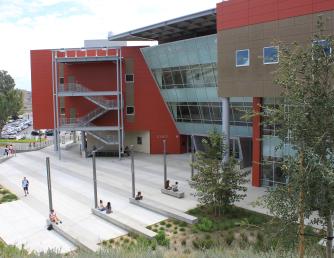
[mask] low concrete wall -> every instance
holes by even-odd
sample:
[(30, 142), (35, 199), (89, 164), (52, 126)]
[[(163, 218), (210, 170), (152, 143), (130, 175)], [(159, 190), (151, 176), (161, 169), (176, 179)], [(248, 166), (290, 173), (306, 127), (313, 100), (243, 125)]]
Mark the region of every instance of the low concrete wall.
[(142, 235), (150, 239), (152, 239), (156, 236), (156, 232), (150, 230), (138, 224), (123, 217), (124, 218), (117, 218), (112, 214), (108, 215), (96, 209), (92, 209), (92, 213), (97, 216), (127, 231)]
[(173, 218), (177, 220), (187, 222), (185, 223), (193, 224), (197, 223), (198, 219), (195, 217), (178, 210), (166, 206), (160, 203), (145, 199), (141, 200), (136, 200), (133, 198), (129, 198), (130, 203), (137, 205), (141, 207), (171, 218)]
[(13, 155), (8, 155), (10, 156), (1, 156), (0, 159), (0, 163), (4, 162), (9, 159), (13, 157)]

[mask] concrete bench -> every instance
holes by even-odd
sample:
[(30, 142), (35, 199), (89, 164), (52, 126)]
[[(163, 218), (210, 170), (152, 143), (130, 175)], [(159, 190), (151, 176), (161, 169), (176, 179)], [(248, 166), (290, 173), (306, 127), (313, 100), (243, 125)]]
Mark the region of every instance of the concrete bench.
[(134, 204), (143, 208), (147, 209), (165, 216), (171, 218), (191, 224), (193, 224), (197, 223), (198, 219), (195, 217), (173, 208), (169, 207), (157, 202), (155, 202), (144, 197), (144, 199), (142, 200), (136, 200), (133, 198), (129, 198), (130, 203)]
[(93, 247), (88, 244), (83, 242), (83, 241), (76, 238), (72, 236), (69, 230), (62, 224), (58, 224), (51, 222), (48, 218), (47, 220), (47, 226), (51, 224), (53, 229), (56, 232), (64, 238), (80, 249), (86, 252), (95, 252), (96, 250), (97, 249)]
[(184, 192), (178, 191), (169, 190), (165, 189), (161, 189), (161, 191), (164, 195), (165, 194), (178, 198), (184, 198)]
[(153, 239), (156, 235), (157, 233), (148, 229), (137, 222), (119, 213), (115, 212), (111, 214), (107, 214), (97, 209), (92, 209), (92, 213), (97, 216), (121, 228), (127, 231), (142, 235), (148, 238), (149, 239)]

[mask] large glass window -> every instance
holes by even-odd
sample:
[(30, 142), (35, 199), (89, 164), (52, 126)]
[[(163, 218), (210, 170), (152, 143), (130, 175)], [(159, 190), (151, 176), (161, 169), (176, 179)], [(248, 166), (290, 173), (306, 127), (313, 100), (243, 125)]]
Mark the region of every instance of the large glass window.
[(263, 63), (266, 64), (274, 64), (278, 63), (279, 59), (279, 55), (278, 46), (272, 46), (268, 47), (264, 47), (263, 50)]
[(249, 66), (250, 62), (249, 55), (249, 49), (245, 49), (243, 50), (236, 50), (236, 67)]
[(322, 47), (325, 55), (328, 56), (331, 54), (332, 50), (331, 46), (329, 41), (325, 40), (316, 40), (318, 41), (314, 41), (314, 44), (319, 46)]

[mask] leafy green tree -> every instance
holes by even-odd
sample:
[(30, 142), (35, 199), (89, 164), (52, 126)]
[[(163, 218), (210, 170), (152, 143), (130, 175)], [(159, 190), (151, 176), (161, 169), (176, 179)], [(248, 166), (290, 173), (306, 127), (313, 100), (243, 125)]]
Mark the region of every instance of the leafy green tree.
[(23, 95), (21, 90), (15, 89), (15, 83), (13, 79), (8, 73), (7, 71), (1, 70), (0, 71), (0, 135), (1, 137), (1, 132), (9, 117), (12, 116), (17, 116), (21, 111), (23, 107)]
[(296, 153), (292, 157), (284, 157), (283, 170), (288, 179), (287, 184), (278, 187), (266, 196), (265, 201), (271, 211), (287, 223), (299, 222), (299, 257), (304, 257), (305, 247), (305, 229), (304, 220), (311, 217), (315, 212), (319, 214), (319, 218), (316, 222), (323, 222), (327, 227), (327, 257), (331, 257), (332, 235), (332, 217), (334, 209), (334, 204), (332, 195), (333, 189), (333, 167), (334, 141), (334, 89), (333, 85), (334, 73), (333, 66), (334, 58), (330, 49), (334, 47), (333, 37), (324, 35), (322, 21), (320, 17), (319, 22), (319, 31), (307, 45), (294, 44), (290, 45), (280, 45), (280, 60), (276, 76), (276, 83), (282, 91), (282, 104), (264, 113), (270, 114), (270, 123), (279, 125), (277, 131), (282, 143), (290, 143)]
[(220, 215), (222, 211), (226, 210), (229, 206), (233, 205), (236, 201), (242, 200), (246, 195), (244, 192), (248, 189), (244, 185), (247, 181), (247, 173), (237, 168), (236, 161), (233, 157), (230, 158), (227, 164), (222, 165), (222, 157), (226, 150), (225, 146), (223, 144), (223, 138), (219, 133), (215, 132), (210, 133), (208, 139), (203, 140), (205, 151), (196, 153), (196, 160), (192, 165), (197, 171), (189, 183), (191, 187), (195, 189), (196, 191), (195, 195), (200, 203), (214, 208), (216, 215)]

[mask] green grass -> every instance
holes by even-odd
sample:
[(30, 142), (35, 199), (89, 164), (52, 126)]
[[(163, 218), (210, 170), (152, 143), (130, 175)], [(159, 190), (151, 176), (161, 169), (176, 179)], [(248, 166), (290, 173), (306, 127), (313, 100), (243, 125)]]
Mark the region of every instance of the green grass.
[(0, 205), (1, 203), (10, 202), (18, 199), (16, 195), (10, 192), (9, 190), (5, 189), (0, 186)]

